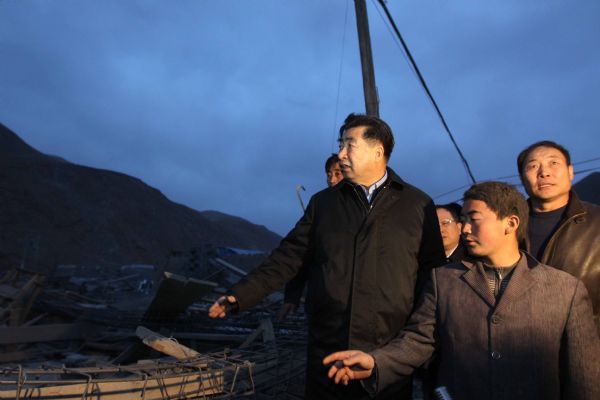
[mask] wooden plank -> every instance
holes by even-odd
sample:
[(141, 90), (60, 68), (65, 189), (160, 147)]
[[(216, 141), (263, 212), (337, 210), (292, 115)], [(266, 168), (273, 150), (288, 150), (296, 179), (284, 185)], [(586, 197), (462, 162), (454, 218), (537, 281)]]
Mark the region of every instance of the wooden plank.
[(178, 343), (174, 339), (167, 338), (142, 326), (138, 326), (136, 330), (136, 335), (143, 340), (143, 343), (152, 348), (162, 353), (176, 358), (180, 360), (199, 356), (201, 354), (194, 350)]
[(221, 265), (227, 268), (231, 271), (241, 276), (246, 276), (247, 272), (240, 268), (226, 261), (219, 258), (215, 258), (215, 261)]
[(91, 334), (94, 330), (92, 325), (83, 323), (74, 323), (70, 324), (51, 324), (27, 326), (5, 327), (0, 327), (0, 345), (56, 341), (78, 339), (82, 338), (86, 335)]

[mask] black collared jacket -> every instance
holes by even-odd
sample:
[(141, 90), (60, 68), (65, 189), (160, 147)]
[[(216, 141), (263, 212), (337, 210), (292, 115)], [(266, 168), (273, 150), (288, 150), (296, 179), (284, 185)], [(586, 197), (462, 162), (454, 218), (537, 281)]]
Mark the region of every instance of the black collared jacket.
[(388, 167), (388, 179), (375, 195), (371, 205), (367, 202), (364, 192), (348, 181), (343, 181), (334, 187), (325, 189), (312, 197), (304, 215), (266, 260), (230, 290), (238, 301), (241, 310), (251, 307), (267, 295), (280, 288), (303, 268), (307, 268), (307, 297), (306, 308), (309, 319), (309, 354), (313, 360), (335, 351), (351, 348), (370, 351), (387, 343), (401, 330), (412, 309), (418, 284), (427, 278), (432, 267), (442, 265), (445, 260), (437, 216), (433, 202), (425, 193), (402, 180)]

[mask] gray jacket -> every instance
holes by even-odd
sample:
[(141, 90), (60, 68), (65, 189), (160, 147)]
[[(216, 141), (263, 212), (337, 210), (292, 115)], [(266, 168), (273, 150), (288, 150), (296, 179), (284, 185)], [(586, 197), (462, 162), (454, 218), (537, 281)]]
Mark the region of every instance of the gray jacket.
[(569, 399), (586, 400), (600, 399), (600, 341), (592, 320), (592, 309), (585, 287), (581, 282), (568, 274), (541, 264), (525, 254), (519, 262), (507, 287), (497, 303), (477, 265), (467, 262), (451, 264), (435, 269), (409, 322), (400, 335), (386, 346), (371, 353), (376, 359), (378, 391), (423, 364), (437, 347), (440, 365), (435, 386), (446, 386), (454, 399), (535, 400)]

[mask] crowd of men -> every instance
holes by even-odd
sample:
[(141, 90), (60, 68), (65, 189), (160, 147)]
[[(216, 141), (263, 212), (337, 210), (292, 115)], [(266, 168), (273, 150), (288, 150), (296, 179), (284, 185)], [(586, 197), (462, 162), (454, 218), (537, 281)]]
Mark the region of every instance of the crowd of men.
[[(432, 387), (442, 387), (455, 399), (600, 399), (600, 207), (581, 201), (571, 189), (573, 171), (568, 150), (551, 141), (534, 143), (518, 155), (517, 166), (528, 200), (510, 185), (498, 182), (477, 183), (464, 193), (463, 204), (436, 205), (425, 193), (401, 179), (387, 164), (395, 144), (391, 128), (382, 120), (372, 116), (350, 114), (340, 129), (338, 159), (326, 167), (329, 187), (313, 195), (301, 219), (265, 261), (231, 289), (210, 308), (209, 315), (214, 318), (252, 307), (267, 295), (287, 284), (286, 303), (297, 305), (305, 283), (307, 291), (305, 306), (309, 327), (306, 387), (307, 399), (411, 399), (413, 372), (424, 365), (435, 365)], [(344, 178), (337, 182), (335, 178), (341, 169)]]

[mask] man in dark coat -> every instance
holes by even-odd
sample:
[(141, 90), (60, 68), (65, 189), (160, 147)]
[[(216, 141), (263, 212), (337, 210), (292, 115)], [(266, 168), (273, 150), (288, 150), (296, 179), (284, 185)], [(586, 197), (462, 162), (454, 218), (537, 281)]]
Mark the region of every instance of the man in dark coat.
[[(412, 309), (418, 285), (424, 282), (431, 269), (444, 263), (444, 254), (434, 204), (427, 195), (400, 179), (387, 165), (394, 143), (392, 132), (385, 122), (373, 116), (350, 115), (340, 130), (340, 162), (345, 178), (342, 182), (313, 196), (304, 215), (267, 260), (231, 289), (231, 295), (218, 300), (209, 311), (211, 317), (225, 317), (227, 307), (249, 308), (273, 291), (281, 287), (303, 268), (307, 267), (307, 295), (306, 308), (309, 324), (306, 397), (312, 399), (343, 398), (347, 399), (368, 398), (367, 394), (359, 384), (341, 388), (329, 381), (321, 361), (325, 355), (349, 346), (369, 351), (381, 346), (393, 338), (404, 325)], [(394, 387), (395, 399), (410, 398), (410, 381)]]
[(590, 295), (594, 310), (594, 319), (600, 335), (600, 207), (580, 200), (571, 188), (574, 175), (569, 153), (563, 146), (551, 141), (541, 141), (531, 145), (520, 153), (517, 160), (518, 170), (525, 189), (529, 195), (530, 221), (527, 238), (522, 244), (523, 248), (544, 264), (563, 270), (582, 280)]
[(443, 244), (447, 262), (460, 262), (466, 257), (466, 251), (460, 237), (462, 225), (460, 218), (461, 206), (456, 203), (447, 203), (449, 204), (436, 205), (436, 212), (438, 217)]
[(325, 364), (334, 363), (328, 374), (338, 382), (347, 382), (352, 379), (368, 379), (362, 383), (370, 390), (376, 392), (403, 376), (409, 374), (426, 360), (437, 347), (439, 354), (440, 365), (436, 385), (444, 387), (454, 399), (535, 400), (600, 400), (600, 340), (593, 323), (590, 299), (582, 282), (563, 271), (544, 265), (518, 249), (518, 240), (526, 235), (528, 207), (524, 198), (513, 186), (498, 182), (486, 182), (474, 186), (465, 193), (462, 234), (465, 244), (470, 254), (480, 259), (476, 262), (453, 263), (434, 269), (412, 316), (400, 335), (383, 348), (368, 353), (351, 350), (332, 354), (324, 359)]

